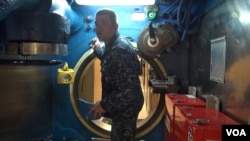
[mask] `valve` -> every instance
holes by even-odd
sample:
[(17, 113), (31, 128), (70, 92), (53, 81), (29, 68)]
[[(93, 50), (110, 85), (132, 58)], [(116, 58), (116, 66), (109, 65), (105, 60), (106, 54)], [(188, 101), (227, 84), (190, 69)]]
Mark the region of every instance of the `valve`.
[(70, 84), (74, 83), (74, 70), (69, 68), (68, 65), (67, 61), (66, 63), (65, 61), (63, 67), (58, 69), (57, 76), (57, 83), (60, 84)]
[(150, 42), (151, 44), (155, 44), (156, 42), (156, 37), (154, 31), (154, 29), (152, 25), (152, 22), (150, 22), (148, 26), (149, 32)]

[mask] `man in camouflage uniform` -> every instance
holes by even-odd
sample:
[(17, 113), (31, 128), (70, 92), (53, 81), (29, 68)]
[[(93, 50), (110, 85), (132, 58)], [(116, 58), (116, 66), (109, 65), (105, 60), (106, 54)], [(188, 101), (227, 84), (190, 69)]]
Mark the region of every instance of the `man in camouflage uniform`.
[[(111, 132), (111, 141), (134, 141), (136, 132), (136, 124), (138, 115), (142, 107), (144, 101), (141, 87), (139, 77), (141, 70), (140, 64), (137, 57), (136, 52), (130, 42), (125, 38), (121, 37), (118, 31), (118, 27), (117, 18), (115, 12), (109, 9), (102, 9), (96, 13), (96, 22), (95, 20), (97, 37), (93, 42), (92, 45), (94, 52), (101, 61), (102, 85), (102, 100), (96, 103), (94, 107), (89, 111), (96, 116), (103, 114), (111, 118), (112, 119)], [(100, 47), (100, 43), (99, 40), (105, 42), (105, 47)]]

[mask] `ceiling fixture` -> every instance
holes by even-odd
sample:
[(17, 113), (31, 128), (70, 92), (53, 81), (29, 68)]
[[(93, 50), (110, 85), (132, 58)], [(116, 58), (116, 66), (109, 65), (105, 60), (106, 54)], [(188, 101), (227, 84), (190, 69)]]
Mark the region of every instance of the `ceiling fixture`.
[(112, 6), (110, 5), (114, 6), (116, 5), (118, 6), (122, 6), (137, 5), (153, 5), (155, 4), (155, 0), (119, 0), (121, 1), (115, 0), (76, 0), (76, 3), (80, 5), (88, 5), (92, 6), (97, 5), (107, 5)]

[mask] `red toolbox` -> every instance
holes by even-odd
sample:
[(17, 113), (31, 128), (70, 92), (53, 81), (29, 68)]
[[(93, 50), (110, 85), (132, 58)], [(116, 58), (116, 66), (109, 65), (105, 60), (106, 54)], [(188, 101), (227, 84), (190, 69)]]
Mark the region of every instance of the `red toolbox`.
[(198, 107), (178, 106), (177, 105), (176, 111), (175, 128), (174, 137), (174, 141), (221, 141), (222, 135), (222, 131), (221, 131), (223, 123), (224, 124), (240, 124), (229, 117), (220, 112), (212, 108)]
[(191, 106), (202, 107), (206, 107), (206, 103), (200, 99), (192, 95), (179, 94), (171, 93), (170, 94), (166, 94), (165, 99), (166, 107), (165, 124), (165, 141), (175, 141), (173, 136), (175, 131), (175, 121), (177, 117), (176, 116), (176, 107), (179, 106), (186, 106), (193, 107)]

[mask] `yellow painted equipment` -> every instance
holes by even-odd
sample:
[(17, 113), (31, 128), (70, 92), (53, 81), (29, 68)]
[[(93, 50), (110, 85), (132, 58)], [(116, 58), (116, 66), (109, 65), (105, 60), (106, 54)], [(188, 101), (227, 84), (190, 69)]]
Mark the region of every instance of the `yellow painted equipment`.
[(69, 68), (68, 69), (68, 65), (66, 61), (63, 66), (63, 68), (59, 68), (57, 74), (57, 83), (60, 84), (70, 84), (74, 83), (74, 70)]

